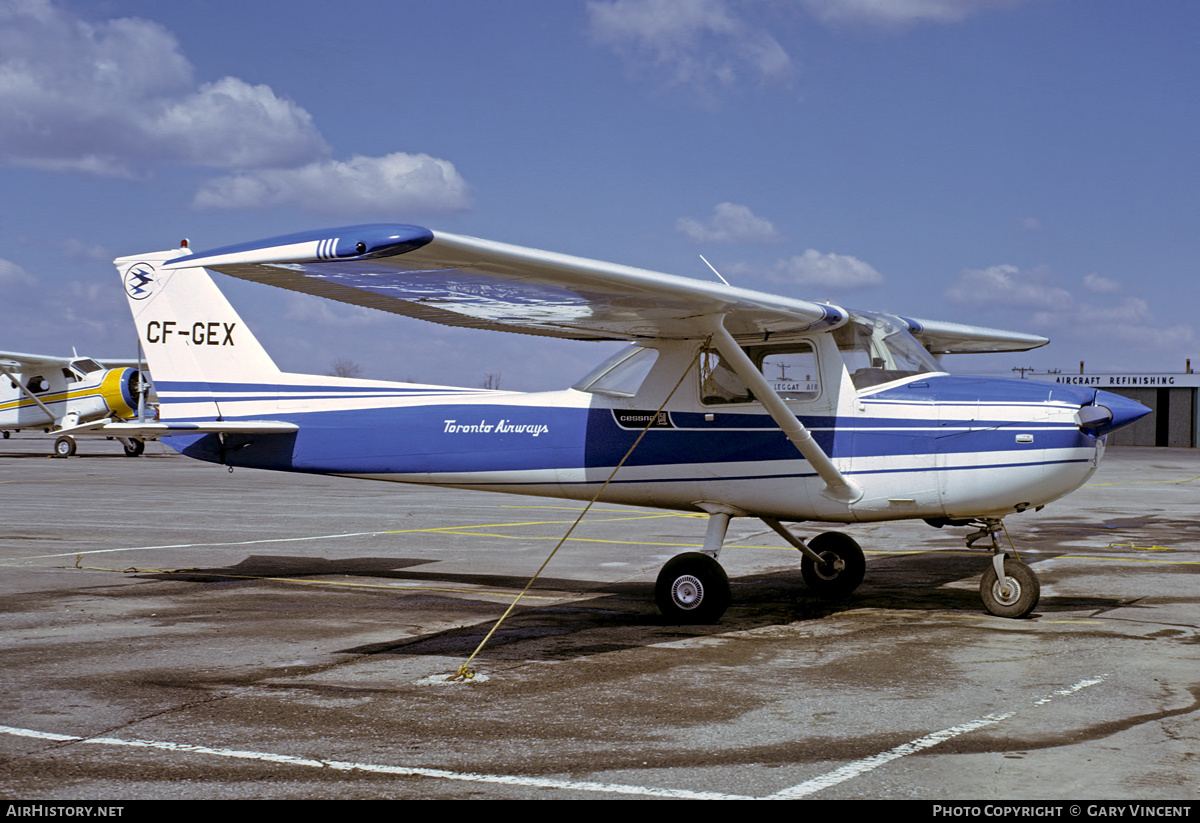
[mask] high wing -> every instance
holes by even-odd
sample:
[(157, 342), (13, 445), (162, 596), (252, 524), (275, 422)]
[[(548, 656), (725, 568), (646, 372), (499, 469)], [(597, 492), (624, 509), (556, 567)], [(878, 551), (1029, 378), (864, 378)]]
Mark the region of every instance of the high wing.
[(911, 333), (934, 355), (962, 353), (991, 353), (1025, 351), (1045, 345), (1049, 342), (1048, 338), (1037, 335), (1006, 331), (943, 321), (932, 321), (907, 317), (900, 317), (908, 326)]
[[(703, 336), (708, 325), (699, 318), (724, 315), (726, 327), (734, 336), (833, 329), (847, 321), (848, 310), (840, 306), (795, 299), (631, 267), (398, 224), (373, 224), (295, 234), (193, 254), (167, 263), (165, 269), (201, 266), (239, 278), (449, 325), (585, 340), (630, 340), (642, 338), (687, 338)], [(905, 320), (935, 354), (968, 351), (1019, 351), (1045, 344), (1046, 338), (964, 325)]]
[(701, 334), (696, 317), (727, 313), (731, 332), (743, 334), (832, 328), (846, 321), (846, 312), (837, 306), (790, 299), (625, 266), (427, 230), (416, 226), (375, 224), (287, 236), (180, 257), (163, 266), (165, 270), (201, 266), (237, 277), (345, 302), (449, 325), (585, 340), (621, 340), (668, 337), (687, 338)]

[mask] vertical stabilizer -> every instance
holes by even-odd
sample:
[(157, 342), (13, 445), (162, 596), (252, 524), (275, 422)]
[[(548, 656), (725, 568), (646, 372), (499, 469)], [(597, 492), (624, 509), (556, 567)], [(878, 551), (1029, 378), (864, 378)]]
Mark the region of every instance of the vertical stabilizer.
[(119, 272), (165, 419), (221, 418), (220, 399), (249, 393), (266, 394), (270, 384), (277, 384), (280, 371), (202, 267), (163, 271), (162, 264), (189, 253), (187, 248), (120, 258), (114, 261)]

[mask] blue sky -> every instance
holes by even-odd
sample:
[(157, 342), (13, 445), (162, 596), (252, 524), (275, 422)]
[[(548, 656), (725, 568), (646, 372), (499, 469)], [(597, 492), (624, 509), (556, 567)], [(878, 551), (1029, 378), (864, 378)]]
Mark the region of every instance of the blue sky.
[[(306, 229), (362, 222), (403, 222), (711, 280), (702, 253), (735, 285), (855, 307), (1045, 334), (1051, 345), (1022, 355), (947, 358), (952, 371), (1010, 373), (1010, 368), (1181, 371), (1188, 356), (1200, 367), (1196, 314), (1200, 244), (1200, 6), (1190, 0), (640, 0), (459, 2), (0, 0), (0, 299), (6, 307), (0, 350), (132, 356), (136, 342), (111, 258), (174, 246), (186, 235), (197, 250)], [(220, 284), (284, 369), (324, 373), (338, 357), (357, 361), (367, 376), (474, 386), (498, 372), (504, 388), (543, 389), (568, 385), (608, 352), (611, 344), (574, 343), (441, 327), (221, 278)]]

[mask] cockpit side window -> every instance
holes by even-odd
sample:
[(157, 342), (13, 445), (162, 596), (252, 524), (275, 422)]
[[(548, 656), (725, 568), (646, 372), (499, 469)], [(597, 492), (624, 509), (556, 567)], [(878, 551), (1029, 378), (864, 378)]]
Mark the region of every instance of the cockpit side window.
[(761, 350), (758, 357), (750, 356), (759, 363), (761, 371), (777, 394), (784, 400), (810, 401), (820, 396), (820, 380), (815, 351), (811, 343), (804, 342), (780, 349)]
[(852, 312), (850, 321), (832, 332), (856, 391), (918, 374), (943, 371), (938, 363), (897, 320), (887, 316), (861, 312)]

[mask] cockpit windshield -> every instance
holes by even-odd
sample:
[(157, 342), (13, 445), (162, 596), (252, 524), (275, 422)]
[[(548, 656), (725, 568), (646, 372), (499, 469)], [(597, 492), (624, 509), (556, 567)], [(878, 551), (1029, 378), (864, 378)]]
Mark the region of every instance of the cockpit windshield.
[(103, 366), (89, 358), (78, 358), (70, 362), (70, 368), (76, 372), (81, 377), (85, 376), (90, 373), (103, 370)]
[(911, 334), (898, 318), (867, 312), (851, 311), (849, 322), (833, 331), (833, 335), (857, 391), (895, 380), (924, 373), (945, 371), (940, 364)]

